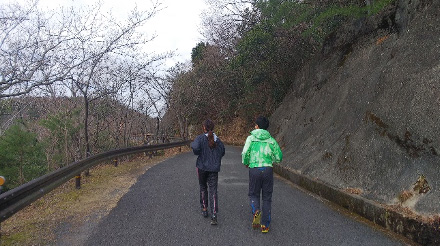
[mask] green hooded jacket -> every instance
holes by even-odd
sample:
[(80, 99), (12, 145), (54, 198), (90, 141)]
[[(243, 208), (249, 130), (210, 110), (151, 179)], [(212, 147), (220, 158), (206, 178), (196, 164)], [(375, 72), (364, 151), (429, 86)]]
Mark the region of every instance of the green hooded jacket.
[(256, 129), (251, 132), (251, 135), (247, 137), (242, 153), (242, 163), (250, 168), (259, 167), (272, 167), (274, 163), (278, 163), (282, 161), (282, 153), (280, 148), (278, 144), (274, 138), (270, 134), (267, 130), (261, 129)]

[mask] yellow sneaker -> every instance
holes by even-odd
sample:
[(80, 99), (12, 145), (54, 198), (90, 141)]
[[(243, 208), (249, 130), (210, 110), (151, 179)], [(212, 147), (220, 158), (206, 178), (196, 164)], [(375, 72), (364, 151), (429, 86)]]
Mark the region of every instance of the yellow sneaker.
[(252, 226), (253, 229), (258, 229), (256, 228), (260, 227), (261, 217), (261, 212), (258, 210), (257, 210), (254, 215), (253, 217)]
[(261, 231), (262, 233), (266, 233), (269, 232), (269, 227), (267, 227), (263, 225), (261, 225)]

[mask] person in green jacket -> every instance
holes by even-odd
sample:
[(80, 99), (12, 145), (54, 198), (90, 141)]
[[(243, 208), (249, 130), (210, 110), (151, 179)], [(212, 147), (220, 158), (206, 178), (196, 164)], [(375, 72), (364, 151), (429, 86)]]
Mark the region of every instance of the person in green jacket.
[[(282, 161), (282, 152), (279, 145), (266, 129), (269, 127), (269, 120), (262, 116), (258, 116), (255, 122), (255, 128), (247, 138), (242, 153), (242, 163), (249, 168), (249, 192), (250, 204), (253, 216), (252, 227), (255, 229), (260, 228), (262, 233), (266, 233), (269, 231), (269, 227), (271, 220), (271, 205), (273, 189), (273, 163), (278, 163)], [(262, 196), (262, 212), (260, 209), (260, 193)]]

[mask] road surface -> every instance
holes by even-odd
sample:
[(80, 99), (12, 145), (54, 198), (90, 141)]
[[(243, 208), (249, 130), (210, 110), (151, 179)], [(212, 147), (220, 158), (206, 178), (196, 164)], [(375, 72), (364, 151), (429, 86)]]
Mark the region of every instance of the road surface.
[(85, 244), (90, 246), (103, 245), (339, 245), (353, 246), (358, 245), (408, 245), (403, 241), (348, 215), (328, 203), (301, 190), (287, 181), (276, 176), (275, 180), (272, 207), (272, 219), (270, 232), (265, 234), (251, 228), (251, 214), (247, 196), (248, 182), (248, 171), (241, 163), (241, 147), (226, 146), (226, 152), (219, 175), (219, 210), (217, 227), (210, 225), (210, 219), (202, 217), (200, 212), (198, 183), (195, 166), (196, 156), (190, 152), (181, 154), (166, 160), (149, 169), (131, 188), (121, 199), (116, 207), (93, 230)]

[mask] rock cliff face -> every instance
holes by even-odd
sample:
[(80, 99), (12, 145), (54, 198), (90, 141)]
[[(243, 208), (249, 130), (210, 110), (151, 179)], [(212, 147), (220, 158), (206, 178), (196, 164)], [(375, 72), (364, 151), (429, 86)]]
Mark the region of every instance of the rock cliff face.
[(366, 198), (386, 204), (402, 205), (424, 215), (440, 214), (440, 11), (440, 0), (422, 1), (400, 0), (379, 16), (361, 20), (351, 26), (346, 26), (329, 38), (322, 52), (313, 59), (298, 72), (291, 92), (270, 119), (272, 124), (269, 129), (279, 141), (284, 153), (284, 160), (281, 165), (344, 190), (355, 192)]

